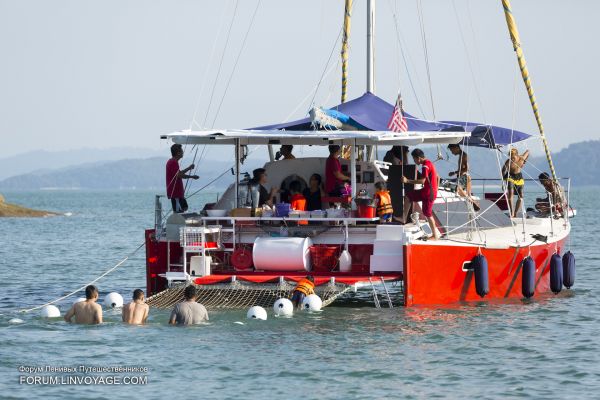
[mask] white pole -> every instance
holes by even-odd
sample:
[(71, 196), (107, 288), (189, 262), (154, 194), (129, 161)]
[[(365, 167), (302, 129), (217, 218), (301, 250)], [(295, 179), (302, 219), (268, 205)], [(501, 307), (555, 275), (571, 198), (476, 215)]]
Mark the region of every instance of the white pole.
[[(239, 200), (239, 189), (240, 167), (240, 139), (238, 138), (236, 139), (235, 140), (235, 161), (236, 159), (235, 168), (235, 204), (234, 208), (236, 208), (240, 207)], [(249, 186), (247, 190), (250, 190)]]
[[(356, 144), (356, 140), (353, 141), (351, 148), (350, 164), (351, 182), (351, 195), (353, 200), (356, 197), (357, 189), (356, 160), (356, 151), (357, 149)], [(352, 207), (354, 210), (354, 203), (352, 202)]]
[(374, 36), (375, 14), (375, 0), (367, 0), (367, 91), (375, 94), (374, 67)]

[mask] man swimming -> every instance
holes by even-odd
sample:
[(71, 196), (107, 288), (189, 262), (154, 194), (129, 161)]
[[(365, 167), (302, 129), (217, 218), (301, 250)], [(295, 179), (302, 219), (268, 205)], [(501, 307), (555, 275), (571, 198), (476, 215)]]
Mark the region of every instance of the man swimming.
[(122, 322), (129, 324), (144, 324), (148, 317), (149, 310), (149, 306), (145, 304), (144, 297), (144, 292), (140, 289), (136, 289), (133, 293), (133, 301), (125, 305), (122, 310)]
[(169, 321), (169, 324), (175, 325), (191, 325), (200, 323), (204, 321), (208, 321), (209, 317), (206, 309), (203, 305), (196, 302), (197, 296), (195, 286), (191, 285), (185, 287), (184, 292), (185, 301), (176, 304), (172, 311)]
[(102, 309), (100, 305), (96, 303), (98, 296), (98, 290), (94, 285), (90, 285), (85, 288), (86, 300), (75, 303), (67, 313), (65, 314), (64, 319), (66, 322), (71, 323), (74, 316), (75, 318), (75, 323), (80, 324), (100, 324), (103, 322), (102, 317)]

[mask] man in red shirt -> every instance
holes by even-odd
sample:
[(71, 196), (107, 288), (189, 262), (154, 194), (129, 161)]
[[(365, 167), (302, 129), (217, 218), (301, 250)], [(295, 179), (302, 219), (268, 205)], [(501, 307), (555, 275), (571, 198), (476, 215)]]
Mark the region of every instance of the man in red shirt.
[(330, 145), (329, 148), (330, 155), (326, 161), (325, 172), (325, 190), (328, 194), (330, 196), (336, 197), (341, 196), (341, 190), (343, 187), (343, 182), (351, 180), (341, 172), (341, 164), (339, 160), (339, 157), (341, 153), (341, 147), (338, 145)]
[(187, 175), (185, 174), (194, 168), (194, 164), (192, 164), (183, 170), (179, 170), (179, 161), (183, 156), (184, 153), (181, 144), (175, 144), (171, 146), (172, 158), (167, 161), (166, 166), (166, 178), (167, 196), (171, 201), (174, 213), (180, 213), (185, 212), (188, 208), (187, 201), (185, 200), (184, 193), (183, 178), (188, 179), (198, 179), (198, 175)]
[(408, 192), (404, 199), (404, 209), (403, 217), (406, 224), (411, 204), (414, 202), (421, 202), (422, 213), (426, 218), (432, 233), (432, 239), (439, 239), (440, 234), (436, 226), (432, 211), (433, 204), (437, 196), (438, 188), (438, 176), (434, 164), (426, 158), (424, 152), (419, 149), (414, 149), (411, 154), (416, 165), (422, 165), (422, 170), (419, 179), (412, 180), (402, 177), (403, 183), (424, 185), (421, 189), (410, 192)]

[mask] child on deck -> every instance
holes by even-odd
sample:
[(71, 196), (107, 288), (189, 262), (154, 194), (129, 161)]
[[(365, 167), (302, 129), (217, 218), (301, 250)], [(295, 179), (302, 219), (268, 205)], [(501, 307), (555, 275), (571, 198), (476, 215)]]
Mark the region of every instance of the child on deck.
[[(299, 181), (295, 180), (290, 183), (289, 188), (291, 196), (290, 198), (291, 208), (297, 211), (306, 211), (306, 199), (301, 192), (301, 185)], [(297, 223), (300, 225), (306, 225), (308, 221), (304, 220)]]
[(314, 287), (315, 289), (314, 278), (310, 275), (305, 277), (307, 278), (303, 278), (298, 281), (296, 286), (293, 292), (291, 300), (295, 308), (301, 307), (303, 301), (305, 297), (309, 295), (314, 294)]
[(380, 223), (387, 223), (392, 221), (393, 211), (390, 194), (386, 187), (385, 182), (379, 182), (375, 183), (376, 192), (374, 196), (375, 203), (377, 215), (380, 219)]

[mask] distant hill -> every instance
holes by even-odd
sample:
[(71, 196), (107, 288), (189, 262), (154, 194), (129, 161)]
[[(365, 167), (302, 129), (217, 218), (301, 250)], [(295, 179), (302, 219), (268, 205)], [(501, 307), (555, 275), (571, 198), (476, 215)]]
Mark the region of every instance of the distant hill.
[[(165, 157), (152, 157), (87, 163), (63, 168), (17, 175), (0, 181), (0, 189), (34, 190), (39, 189), (151, 189), (164, 190), (164, 175)], [(573, 185), (600, 185), (600, 139), (573, 144), (552, 156), (559, 177), (571, 177)], [(494, 178), (499, 177), (499, 170), (495, 153), (485, 149), (469, 148), (468, 152), (471, 158), (471, 168), (474, 177), (483, 177)], [(197, 172), (203, 178), (194, 184), (195, 188), (202, 186), (232, 166), (234, 160), (209, 161), (205, 159)], [(540, 171), (549, 171), (545, 157), (532, 157), (526, 167), (527, 174), (536, 178)], [(451, 155), (448, 160), (435, 163), (442, 177), (447, 176), (447, 172), (456, 168), (456, 158)], [(228, 174), (212, 187), (221, 189), (232, 181), (232, 176)], [(241, 171), (250, 171), (263, 162), (249, 159)], [(432, 159), (435, 155), (435, 148), (425, 148), (426, 154)]]
[(141, 148), (119, 147), (103, 149), (86, 148), (61, 151), (51, 151), (41, 150), (28, 152), (4, 158), (0, 158), (0, 180), (13, 176), (35, 172), (49, 171), (60, 168), (77, 165), (84, 163), (112, 161), (127, 159), (136, 159), (153, 157), (163, 155), (160, 151), (156, 150)]
[[(571, 178), (571, 184), (577, 186), (600, 185), (600, 139), (572, 144), (566, 148), (552, 155), (553, 162), (558, 176)], [(497, 158), (495, 154), (489, 150), (478, 148), (467, 148), (470, 159), (470, 164), (473, 177), (500, 177)], [(536, 179), (541, 170), (549, 173), (549, 168), (545, 156), (531, 157), (525, 167), (526, 173)], [(450, 156), (448, 162), (440, 161), (436, 164), (441, 176), (446, 177), (448, 171), (455, 170), (457, 161), (456, 157)], [(429, 148), (425, 151), (427, 156), (435, 157), (435, 148)], [(506, 157), (502, 156), (500, 160), (502, 165)]]
[[(154, 157), (143, 159), (128, 159), (116, 161), (89, 163), (48, 171), (44, 171), (14, 176), (0, 181), (0, 189), (25, 190), (54, 189), (149, 189), (164, 190), (165, 184), (165, 157)], [(194, 187), (199, 187), (204, 185), (232, 166), (233, 161), (211, 161), (205, 162), (196, 170), (196, 174), (200, 175), (201, 179), (194, 183)], [(225, 177), (219, 182), (215, 183), (212, 187), (226, 187), (231, 181), (231, 175), (227, 174), (229, 178)], [(243, 167), (243, 171), (249, 171), (257, 166), (248, 165)]]

